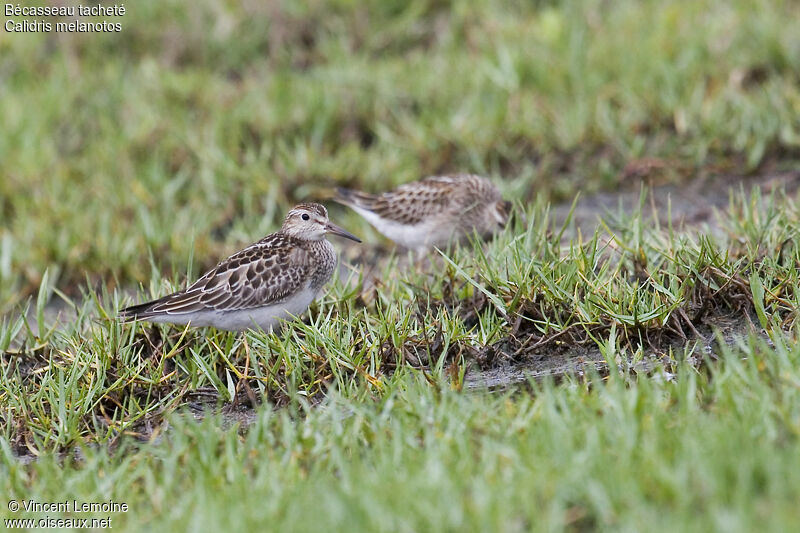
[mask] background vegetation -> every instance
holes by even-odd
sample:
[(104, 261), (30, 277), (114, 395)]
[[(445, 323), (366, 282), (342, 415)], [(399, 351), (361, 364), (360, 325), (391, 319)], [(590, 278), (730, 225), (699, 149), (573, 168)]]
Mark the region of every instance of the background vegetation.
[(84, 282), (87, 274), (94, 280), (143, 281), (150, 275), (149, 252), (160, 266), (184, 265), (191, 249), (203, 268), (238, 246), (272, 230), (293, 201), (322, 195), (325, 188), (336, 184), (377, 190), (434, 173), (468, 170), (498, 177), (508, 194), (525, 201), (571, 199), (576, 192), (611, 188), (628, 178), (638, 179), (636, 161), (646, 157), (662, 179), (691, 179), (700, 171), (751, 172), (766, 161), (796, 161), (798, 143), (800, 37), (793, 26), (799, 12), (795, 2), (477, 2), (395, 1), (229, 2), (203, 0), (191, 3), (166, 1), (128, 7), (121, 34), (0, 34), (3, 134), (0, 138), (1, 302), (6, 310), (35, 291), (47, 267), (65, 289)]
[[(120, 34), (0, 34), (0, 395), (0, 492), (18, 500), (127, 501), (132, 511), (113, 516), (115, 527), (185, 528), (244, 527), (417, 530), (444, 529), (784, 530), (798, 521), (800, 405), (795, 325), (798, 305), (798, 211), (793, 195), (734, 192), (715, 232), (674, 227), (643, 208), (603, 219), (594, 235), (579, 235), (553, 218), (547, 205), (590, 193), (734, 175), (746, 180), (777, 172), (797, 173), (800, 150), (800, 5), (789, 1), (500, 2), (390, 1), (233, 2), (202, 0), (128, 3)], [(169, 291), (224, 256), (274, 230), (288, 207), (302, 199), (322, 199), (336, 184), (376, 191), (429, 174), (457, 171), (489, 174), (527, 216), (486, 246), (477, 243), (433, 260), (435, 268), (411, 264), (353, 213), (333, 207), (332, 216), (367, 242), (344, 255), (357, 262), (303, 320), (274, 335), (121, 325), (110, 319), (122, 304)], [(476, 386), (482, 371), (527, 365), (566, 354), (604, 363), (574, 376), (501, 393)], [(728, 319), (752, 335), (701, 340)], [(66, 311), (55, 322), (46, 310), (56, 303)], [(221, 412), (200, 422), (192, 419), (204, 409)], [(12, 514), (0, 501), (0, 516), (16, 518), (40, 515)]]

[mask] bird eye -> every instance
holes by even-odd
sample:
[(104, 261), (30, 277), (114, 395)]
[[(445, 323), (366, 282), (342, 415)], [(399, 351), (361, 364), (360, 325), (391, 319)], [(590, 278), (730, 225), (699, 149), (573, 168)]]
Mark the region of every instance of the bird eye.
[(306, 221), (310, 219), (309, 215), (305, 213), (303, 214), (301, 215), (303, 216), (301, 216), (303, 220), (307, 220)]

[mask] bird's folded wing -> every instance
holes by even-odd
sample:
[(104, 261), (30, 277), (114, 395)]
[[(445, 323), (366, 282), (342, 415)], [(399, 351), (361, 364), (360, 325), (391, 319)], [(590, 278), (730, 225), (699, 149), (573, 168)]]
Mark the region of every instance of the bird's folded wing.
[(195, 312), (205, 310), (228, 311), (248, 309), (280, 303), (303, 287), (310, 275), (311, 266), (307, 252), (284, 242), (266, 242), (262, 241), (235, 254), (212, 269), (186, 290), (167, 297), (152, 307), (151, 311), (158, 313), (164, 312), (172, 314)]
[(415, 225), (429, 218), (450, 210), (454, 185), (452, 181), (438, 177), (430, 177), (422, 180), (403, 185), (394, 190), (382, 194), (376, 197), (370, 208), (374, 212), (385, 219), (404, 224)]

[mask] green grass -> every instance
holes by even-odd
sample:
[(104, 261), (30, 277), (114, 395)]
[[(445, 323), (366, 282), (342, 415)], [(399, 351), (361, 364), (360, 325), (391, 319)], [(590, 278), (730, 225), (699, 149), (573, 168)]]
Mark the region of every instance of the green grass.
[[(559, 345), (611, 347), (622, 350), (636, 362), (646, 354), (662, 357), (666, 364), (677, 364), (671, 347), (694, 337), (695, 327), (729, 315), (753, 315), (773, 335), (793, 335), (798, 308), (797, 269), (800, 253), (796, 206), (790, 198), (753, 195), (733, 197), (731, 208), (720, 216), (722, 228), (738, 235), (737, 249), (709, 235), (693, 236), (650, 222), (641, 209), (621, 221), (615, 233), (598, 232), (585, 243), (562, 244), (564, 227), (555, 226), (541, 203), (527, 211), (527, 227), (518, 222), (485, 247), (477, 242), (432, 259), (430, 265), (385, 261), (376, 286), (362, 285), (358, 279), (337, 280), (308, 317), (276, 333), (248, 332), (244, 335), (169, 326), (130, 325), (114, 320), (115, 310), (126, 305), (119, 294), (88, 292), (62, 322), (48, 327), (43, 313), (49, 286), (43, 285), (34, 311), (0, 326), (0, 350), (4, 351), (0, 396), (4, 410), (3, 436), (19, 451), (59, 450), (81, 442), (105, 442), (125, 433), (137, 433), (146, 422), (157, 425), (163, 415), (191, 400), (195, 390), (207, 390), (220, 402), (261, 400), (282, 406), (298, 395), (316, 404), (332, 386), (358, 403), (385, 394), (417, 367), (427, 370), (430, 381), (461, 388), (465, 372), (476, 372), (476, 348), (491, 346), (523, 360), (538, 353), (529, 346), (556, 349)], [(137, 301), (177, 288), (171, 283), (163, 290), (156, 273), (153, 292), (136, 296)]]
[[(550, 203), (647, 180), (678, 183), (717, 173), (743, 175), (797, 168), (800, 53), (797, 3), (744, 0), (729, 2), (342, 2), (204, 2), (160, 2), (129, 5), (121, 35), (0, 35), (0, 417), (0, 492), (18, 500), (125, 501), (131, 511), (112, 515), (115, 529), (181, 529), (242, 528), (366, 530), (787, 530), (798, 521), (799, 351), (796, 347), (800, 216), (794, 194), (733, 191), (716, 229), (680, 227), (648, 208), (647, 190), (634, 212), (608, 212), (589, 235), (554, 220)], [(273, 335), (120, 323), (112, 319), (120, 307), (177, 289), (214, 261), (274, 230), (290, 204), (343, 185), (376, 191), (426, 175), (452, 170), (489, 174), (526, 215), (488, 244), (473, 243), (421, 261), (374, 247), (387, 242), (352, 212), (331, 206), (332, 218), (365, 239), (361, 261), (302, 317)], [(597, 370), (501, 392), (468, 387), (483, 370), (529, 364), (565, 353), (594, 354), (607, 363)], [(745, 336), (734, 341), (726, 332), (707, 347), (694, 335), (732, 318)], [(251, 425), (228, 427), (237, 411), (255, 417)], [(66, 308), (54, 323), (47, 306), (59, 302)], [(0, 501), (1, 517), (41, 517), (11, 511)]]
[(164, 269), (183, 264), (192, 247), (204, 263), (274, 228), (288, 205), (338, 184), (377, 190), (432, 173), (471, 170), (500, 178), (507, 192), (525, 201), (569, 199), (577, 192), (613, 187), (625, 179), (624, 167), (642, 157), (660, 158), (656, 179), (686, 179), (701, 169), (746, 173), (765, 161), (796, 162), (798, 143), (800, 40), (793, 24), (800, 14), (796, 3), (740, 0), (733, 2), (615, 2), (607, 6), (593, 3), (411, 2), (331, 2), (251, 4), (246, 9), (233, 2), (163, 2), (129, 7), (122, 34), (0, 34), (3, 134), (0, 138), (0, 308), (7, 310), (36, 290), (46, 267), (62, 288), (73, 290), (86, 276), (128, 284), (149, 275), (148, 249)]
[[(112, 452), (84, 447), (81, 462), (48, 456), (25, 468), (6, 455), (2, 487), (8, 498), (60, 501), (66, 499), (127, 502), (130, 512), (112, 514), (114, 528), (173, 530), (264, 527), (302, 531), (310, 529), (388, 531), (453, 530), (579, 530), (718, 531), (785, 530), (798, 520), (797, 500), (800, 495), (800, 410), (800, 350), (780, 342), (775, 349), (752, 339), (727, 352), (705, 372), (683, 364), (672, 381), (613, 374), (605, 384), (595, 375), (590, 384), (571, 380), (561, 386), (543, 385), (530, 394), (466, 394), (433, 387), (423, 380), (408, 379), (377, 401), (358, 402), (334, 393), (322, 405), (310, 409), (301, 400), (282, 410), (263, 409), (244, 435), (213, 417), (202, 422), (172, 416), (170, 428), (155, 445), (135, 446), (129, 442)], [(31, 512), (12, 516), (40, 517)]]

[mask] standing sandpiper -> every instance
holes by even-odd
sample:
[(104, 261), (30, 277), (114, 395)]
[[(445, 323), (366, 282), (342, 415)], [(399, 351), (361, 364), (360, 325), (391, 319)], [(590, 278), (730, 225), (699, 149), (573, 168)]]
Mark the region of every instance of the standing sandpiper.
[(487, 179), (476, 175), (462, 174), (458, 175), (428, 177), (418, 181), (405, 184), (391, 191), (376, 195), (340, 188), (334, 200), (355, 210), (386, 237), (403, 246), (421, 252), (432, 247), (442, 247), (454, 240), (463, 240), (474, 232), (486, 237), (505, 227), (509, 217), (511, 203), (503, 200), (496, 186)]
[(119, 318), (126, 321), (138, 320), (196, 326), (212, 326), (222, 330), (240, 331), (250, 328), (260, 328), (268, 332), (281, 321), (303, 313), (314, 299), (319, 291), (332, 277), (337, 259), (334, 247), (324, 237), (329, 232), (361, 243), (357, 237), (330, 222), (326, 208), (316, 203), (299, 204), (289, 211), (280, 230), (247, 247), (224, 260), (188, 288), (153, 301), (129, 307), (120, 311)]

